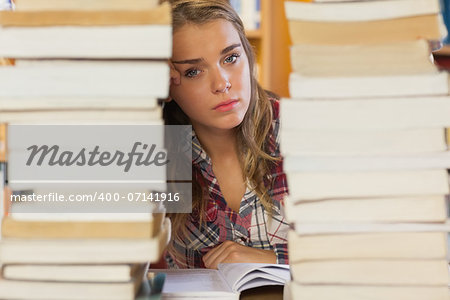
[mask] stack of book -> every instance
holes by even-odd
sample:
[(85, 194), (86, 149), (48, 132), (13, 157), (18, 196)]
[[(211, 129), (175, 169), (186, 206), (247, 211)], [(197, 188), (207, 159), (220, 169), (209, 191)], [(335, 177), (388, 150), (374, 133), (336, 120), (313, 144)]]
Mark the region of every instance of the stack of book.
[(0, 283), (0, 298), (15, 299), (105, 299), (134, 299), (142, 281), (149, 262), (158, 260), (168, 240), (169, 223), (163, 220), (164, 214), (127, 214), (123, 213), (111, 214), (65, 214), (59, 215), (52, 213), (45, 216), (26, 213), (13, 214), (3, 219), (0, 259), (3, 265)]
[[(8, 177), (17, 172), (10, 163), (13, 152), (18, 149), (11, 149), (12, 139), (22, 138), (11, 133), (14, 126), (23, 124), (32, 125), (48, 124), (53, 125), (104, 124), (163, 125), (162, 114), (157, 98), (167, 98), (169, 81), (169, 68), (166, 62), (172, 51), (172, 30), (169, 3), (159, 5), (157, 0), (97, 0), (91, 1), (69, 0), (24, 0), (17, 3), (16, 11), (0, 11), (0, 57), (14, 58), (14, 65), (0, 67), (0, 178), (0, 189), (4, 184), (6, 167), (8, 163)], [(9, 209), (9, 213), (2, 221), (2, 238), (0, 246), (0, 262), (2, 266), (0, 278), (0, 299), (134, 299), (149, 262), (157, 261), (168, 240), (170, 225), (156, 205), (143, 204), (148, 212), (86, 213), (28, 213), (20, 209), (38, 203), (14, 203)], [(10, 202), (12, 192), (19, 192), (12, 185), (0, 197), (1, 204)], [(68, 136), (70, 146), (83, 142), (83, 137)], [(71, 190), (81, 192), (85, 187), (80, 184)], [(47, 186), (47, 192), (53, 192), (57, 187)]]
[(0, 80), (2, 87), (0, 94), (0, 123), (48, 123), (112, 122), (116, 124), (122, 122), (149, 122), (162, 123), (160, 109), (157, 105), (157, 98), (167, 97), (169, 80), (169, 67), (163, 60), (171, 56), (171, 20), (169, 4), (159, 5), (157, 0), (109, 1), (100, 0), (92, 1), (30, 1), (24, 0), (17, 4), (16, 11), (0, 11), (0, 57), (16, 58), (14, 66), (0, 68)]
[(438, 70), (430, 60), (428, 41), (439, 40), (446, 35), (437, 0), (385, 0), (318, 3), (286, 2), (286, 11), (293, 43), (291, 56), (293, 71), (290, 78), (290, 91), (292, 99), (283, 99), (281, 103), (281, 151), (285, 158), (284, 165), (287, 174), (290, 194), (286, 202), (286, 217), (296, 228), (289, 234), (289, 255), (293, 280), (286, 289), (293, 299), (359, 299), (449, 299), (448, 286), (446, 197), (449, 193), (449, 182), (447, 170), (450, 166), (450, 154), (447, 150), (445, 128), (450, 125), (450, 100), (447, 74)]

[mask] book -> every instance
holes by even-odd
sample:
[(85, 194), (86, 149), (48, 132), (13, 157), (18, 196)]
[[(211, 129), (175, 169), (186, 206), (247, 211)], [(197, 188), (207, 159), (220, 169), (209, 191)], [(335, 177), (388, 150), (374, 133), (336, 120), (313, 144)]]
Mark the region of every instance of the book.
[(10, 264), (8, 265), (4, 265), (2, 269), (3, 278), (7, 280), (20, 280), (43, 281), (65, 282), (69, 281), (88, 282), (113, 282), (117, 283), (124, 282), (128, 282), (138, 275), (143, 275), (144, 271), (148, 264), (116, 264), (102, 265), (98, 264), (84, 265), (73, 265), (69, 264), (65, 265), (37, 265), (39, 264), (33, 265)]
[(302, 202), (295, 204), (290, 201), (285, 201), (286, 209), (285, 211), (286, 219), (301, 226), (305, 223), (341, 223), (350, 222), (373, 223), (431, 222), (445, 222), (447, 217), (446, 208), (446, 197), (443, 195), (422, 195), (424, 196), (369, 198), (333, 199), (320, 201)]
[(9, 98), (5, 97), (0, 97), (0, 111), (7, 111), (11, 112), (24, 111), (55, 110), (97, 109), (97, 110), (112, 109), (121, 109), (125, 110), (132, 109), (157, 109), (158, 102), (156, 98), (143, 97), (139, 98), (135, 97), (125, 97), (121, 98), (115, 97), (84, 97), (80, 98), (74, 97), (31, 97), (13, 97)]
[(125, 110), (121, 109), (116, 109), (112, 110), (108, 109), (88, 109), (66, 110), (59, 109), (55, 110), (40, 110), (18, 111), (0, 111), (0, 118), (1, 120), (11, 124), (116, 124), (140, 124), (163, 125), (161, 108), (155, 109), (129, 109)]
[(287, 156), (284, 160), (285, 166), (284, 170), (287, 172), (330, 172), (337, 171), (342, 172), (349, 171), (353, 172), (360, 171), (382, 171), (395, 170), (450, 169), (450, 151), (436, 153), (414, 154), (376, 156), (372, 155), (368, 156), (311, 156), (313, 155), (303, 156), (299, 155), (293, 156)]
[(289, 194), (294, 202), (342, 198), (400, 196), (417, 196), (447, 194), (449, 193), (449, 182), (448, 175), (446, 170), (420, 170), (416, 171), (390, 171), (352, 172), (302, 172), (286, 173), (289, 185)]
[[(446, 72), (433, 72), (431, 73), (406, 75), (351, 77), (315, 77), (305, 76), (295, 73), (291, 73), (289, 81), (289, 89), (291, 97), (300, 99), (304, 98), (317, 99), (323, 98), (330, 99), (366, 98), (375, 97), (388, 97), (427, 96), (431, 95), (440, 96), (448, 95), (449, 91), (448, 76)], [(328, 88), (324, 89), (325, 85)]]
[(0, 123), (0, 163), (5, 162), (6, 160), (6, 153), (7, 149), (6, 145), (7, 141), (6, 135), (7, 131), (7, 127), (6, 123)]
[(172, 29), (170, 25), (134, 25), (114, 26), (66, 26), (28, 27), (0, 27), (0, 56), (20, 58), (62, 58), (125, 59), (155, 59), (170, 58), (172, 51)]
[(306, 76), (334, 77), (385, 76), (427, 73), (435, 72), (437, 67), (432, 62), (430, 58), (430, 49), (427, 41), (420, 38), (419, 40), (371, 45), (360, 44), (350, 45), (317, 45), (305, 44), (293, 45), (290, 50), (292, 68), (293, 72)]
[(58, 11), (65, 10), (120, 10), (120, 11), (127, 10), (135, 10), (150, 9), (156, 7), (159, 1), (157, 0), (94, 0), (96, 1), (88, 0), (21, 0), (14, 4), (17, 11), (43, 11), (54, 10)]
[(379, 98), (367, 99), (321, 100), (282, 99), (280, 106), (280, 115), (283, 126), (283, 130), (289, 129), (302, 130), (345, 130), (362, 131), (380, 129), (417, 129), (450, 127), (450, 97), (446, 96), (410, 97), (389, 98), (383, 99)]
[(447, 286), (449, 281), (448, 264), (445, 259), (428, 260), (420, 259), (363, 259), (347, 260), (334, 260), (312, 261), (294, 263), (290, 265), (293, 281), (303, 284), (340, 284), (395, 285), (428, 286)]
[(447, 233), (441, 232), (390, 232), (380, 233), (376, 232), (368, 233), (336, 234), (301, 236), (296, 234), (295, 231), (289, 231), (288, 236), (289, 259), (291, 264), (295, 264), (299, 262), (325, 260), (334, 260), (345, 259), (349, 260), (366, 259), (446, 259), (447, 241)]
[(391, 19), (402, 18), (416, 16), (437, 14), (441, 12), (440, 8), (440, 4), (438, 0), (389, 0), (385, 1), (360, 1), (348, 2), (322, 3), (311, 3), (286, 1), (285, 6), (286, 16), (288, 20), (320, 21), (332, 22), (343, 21), (341, 22), (369, 21)]
[(339, 300), (360, 300), (364, 299), (377, 300), (395, 299), (398, 300), (421, 300), (425, 299), (442, 300), (448, 300), (449, 294), (448, 287), (443, 285), (437, 286), (391, 286), (387, 285), (383, 286), (365, 285), (309, 285), (299, 284), (295, 282), (289, 282), (285, 285), (284, 294), (286, 300), (294, 299), (311, 300), (328, 300), (332, 299)]
[(157, 261), (168, 242), (170, 229), (170, 223), (166, 220), (161, 231), (156, 237), (143, 239), (39, 239), (17, 238), (3, 238), (0, 250), (0, 260), (4, 265), (9, 264), (101, 264), (128, 263), (144, 263), (150, 261)]
[(14, 213), (12, 215), (3, 219), (1, 231), (4, 238), (57, 239), (106, 239), (110, 238), (123, 239), (139, 239), (152, 238), (156, 237), (160, 230), (163, 214), (156, 214), (147, 221), (102, 221), (98, 220), (88, 221), (47, 221), (43, 220), (39, 221), (27, 221), (14, 219)]
[[(293, 229), (289, 234), (289, 254), (293, 284), (299, 288), (313, 286), (329, 290), (333, 287), (354, 288), (348, 298), (340, 293), (326, 295), (309, 291), (302, 294), (286, 287), (290, 294), (285, 298), (300, 299), (395, 299), (399, 296), (409, 300), (404, 291), (384, 289), (391, 287), (432, 287), (433, 291), (417, 291), (422, 295), (418, 299), (434, 299), (436, 286), (446, 288), (445, 296), (448, 300), (447, 235), (450, 225), (447, 219), (446, 196), (449, 191), (447, 148), (442, 139), (442, 131), (434, 136), (440, 150), (410, 152), (405, 142), (420, 130), (441, 130), (446, 127), (442, 111), (450, 112), (447, 101), (439, 101), (448, 98), (448, 75), (437, 71), (430, 60), (430, 44), (448, 35), (437, 0), (343, 1), (330, 3), (286, 3), (286, 13), (291, 32), (293, 71), (290, 76), (290, 94), (294, 101), (281, 101), (281, 130), (291, 139), (280, 146), (290, 191), (285, 206), (285, 214)], [(396, 132), (399, 136), (405, 135), (398, 149), (394, 149)], [(369, 294), (358, 287), (377, 287)], [(308, 138), (318, 143), (309, 147), (301, 145), (309, 142)], [(422, 99), (432, 100), (422, 102), (424, 109), (418, 110)]]
[(446, 141), (448, 146), (450, 146), (450, 130), (448, 127), (446, 130)]
[[(8, 212), (8, 218), (17, 222), (41, 222), (45, 223), (56, 222), (67, 223), (92, 222), (102, 222), (107, 223), (115, 221), (118, 222), (154, 222), (160, 226), (164, 223), (163, 215), (165, 212), (162, 206), (148, 207), (146, 211), (152, 211), (151, 213), (147, 212), (127, 212), (123, 211), (119, 212), (95, 212), (85, 213), (73, 212), (55, 213), (51, 211), (50, 207), (56, 204), (47, 206), (43, 204), (41, 205), (36, 205), (28, 203), (23, 203), (13, 202)], [(39, 207), (43, 206), (50, 209), (46, 212), (39, 212)], [(159, 232), (159, 228), (155, 225), (154, 229)]]
[(343, 21), (325, 21), (327, 22), (291, 20), (288, 23), (292, 44), (346, 45), (351, 44), (375, 44), (395, 42), (408, 41), (419, 39), (436, 40), (441, 40), (447, 36), (447, 32), (441, 14), (431, 14), (429, 15), (424, 15), (384, 20), (347, 22)]
[(0, 298), (7, 299), (16, 299), (20, 300), (31, 299), (61, 300), (65, 299), (78, 300), (109, 300), (113, 299), (120, 300), (134, 300), (143, 279), (143, 272), (139, 272), (134, 279), (127, 282), (91, 282), (69, 281), (65, 282), (51, 281), (12, 280), (7, 280), (0, 277)]
[[(4, 162), (0, 162), (0, 221), (4, 218), (4, 217), (6, 213), (6, 207), (7, 203), (5, 199), (6, 198), (5, 193), (5, 189), (6, 172), (5, 168), (6, 163)], [(0, 224), (0, 231), (2, 228), (1, 221)], [(0, 242), (2, 238), (1, 234), (0, 233)]]
[(218, 270), (208, 269), (172, 269), (164, 270), (150, 269), (150, 272), (161, 272), (166, 274), (166, 280), (163, 288), (162, 295), (164, 299), (191, 299), (195, 298), (202, 299), (239, 299), (239, 293), (247, 289), (265, 285), (282, 285), (290, 279), (289, 265), (275, 264), (239, 263), (231, 264), (219, 264)]
[(3, 66), (14, 65), (14, 59), (0, 57), (0, 66)]
[(256, 30), (259, 28), (260, 10), (258, 10), (258, 7), (257, 2), (261, 0), (241, 0), (240, 12), (240, 16), (243, 22), (244, 26), (246, 30)]
[(167, 25), (171, 22), (168, 3), (157, 8), (149, 10), (133, 10), (129, 11), (125, 10), (121, 11), (114, 10), (92, 11), (79, 11), (79, 10), (65, 11), (0, 11), (0, 25), (7, 27), (35, 27), (58, 26), (106, 26), (111, 25), (115, 26), (124, 25)]
[(160, 97), (167, 97), (169, 85), (169, 68), (166, 62), (137, 61), (17, 61), (15, 66), (0, 68), (0, 80), (4, 86), (0, 92), (0, 98), (27, 97), (86, 97), (90, 98), (97, 97), (137, 98), (147, 97), (151, 98)]
[(285, 129), (282, 127), (280, 134), (280, 148), (282, 153), (286, 158), (288, 155), (317, 156), (335, 156), (339, 155), (348, 156), (366, 156), (397, 155), (404, 155), (424, 153), (435, 153), (447, 150), (447, 144), (445, 138), (445, 130), (441, 128), (398, 130), (369, 130), (365, 131), (345, 130), (305, 130)]
[(294, 226), (297, 234), (302, 235), (336, 234), (383, 232), (450, 232), (450, 221), (448, 218), (445, 223), (366, 223), (361, 222), (331, 223), (304, 223), (299, 226)]

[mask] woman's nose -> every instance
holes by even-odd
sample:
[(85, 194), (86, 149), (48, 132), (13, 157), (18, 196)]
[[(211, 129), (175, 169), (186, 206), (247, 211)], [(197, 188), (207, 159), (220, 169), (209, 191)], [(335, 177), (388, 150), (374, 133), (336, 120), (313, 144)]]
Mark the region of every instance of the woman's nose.
[(228, 77), (224, 71), (219, 68), (215, 70), (212, 85), (212, 89), (214, 93), (225, 93), (231, 88), (231, 84), (229, 81)]

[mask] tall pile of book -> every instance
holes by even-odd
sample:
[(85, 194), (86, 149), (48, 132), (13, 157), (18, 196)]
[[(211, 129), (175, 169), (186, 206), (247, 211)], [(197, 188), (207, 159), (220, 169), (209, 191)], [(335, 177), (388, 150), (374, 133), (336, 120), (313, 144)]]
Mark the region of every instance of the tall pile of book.
[(428, 41), (441, 40), (446, 34), (437, 0), (376, 0), (347, 2), (325, 1), (321, 3), (286, 2), (286, 11), (293, 43), (291, 54), (293, 72), (290, 78), (290, 92), (292, 99), (283, 99), (281, 103), (281, 151), (285, 158), (284, 165), (288, 180), (290, 195), (286, 202), (286, 217), (296, 228), (289, 235), (289, 257), (293, 279), (285, 289), (292, 299), (316, 300), (333, 299), (353, 300), (368, 299), (448, 299), (447, 224), (446, 197), (449, 193), (449, 180), (447, 170), (450, 166), (450, 153), (447, 148), (445, 130), (450, 124), (450, 102), (447, 73), (439, 71), (430, 60), (430, 50)]
[[(15, 58), (15, 65), (0, 67), (0, 164), (0, 175), (5, 170), (9, 155), (5, 145), (6, 128), (18, 124), (114, 124), (163, 124), (161, 110), (156, 99), (168, 96), (169, 69), (165, 61), (172, 55), (172, 33), (170, 7), (167, 3), (159, 5), (157, 0), (100, 0), (86, 1), (64, 0), (22, 0), (17, 3), (15, 12), (0, 12), (0, 57)], [(134, 299), (148, 262), (158, 260), (168, 240), (169, 226), (162, 211), (155, 207), (149, 213), (25, 213), (14, 203), (9, 214), (2, 220), (2, 239), (0, 243), (0, 261), (2, 268), (0, 279), (0, 299)], [(11, 195), (9, 191), (0, 200), (8, 204)], [(73, 136), (69, 138), (76, 143), (80, 137)]]

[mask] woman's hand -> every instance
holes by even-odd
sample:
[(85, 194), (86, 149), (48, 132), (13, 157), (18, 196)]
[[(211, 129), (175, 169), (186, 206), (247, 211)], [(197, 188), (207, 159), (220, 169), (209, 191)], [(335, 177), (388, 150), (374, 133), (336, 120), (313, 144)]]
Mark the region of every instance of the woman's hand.
[(203, 256), (203, 261), (206, 268), (217, 269), (218, 263), (276, 263), (276, 256), (274, 252), (270, 250), (263, 250), (241, 245), (235, 242), (231, 241), (226, 241), (221, 244), (210, 250), (207, 254)]

